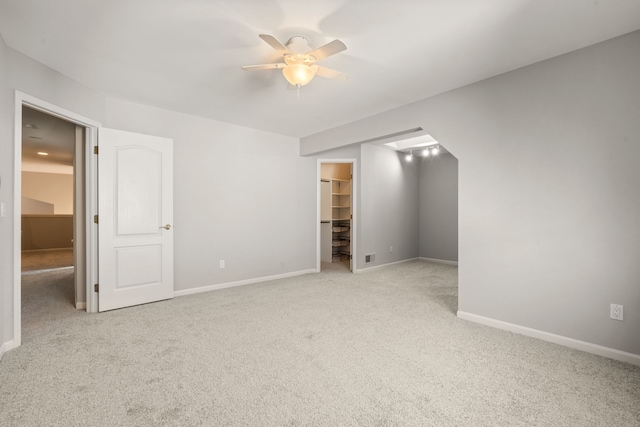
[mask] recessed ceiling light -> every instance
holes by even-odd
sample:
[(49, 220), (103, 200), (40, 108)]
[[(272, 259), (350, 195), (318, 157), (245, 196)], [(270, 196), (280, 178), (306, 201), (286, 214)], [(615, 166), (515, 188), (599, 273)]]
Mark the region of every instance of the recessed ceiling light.
[(46, 152), (37, 152), (37, 154), (42, 156), (46, 156), (49, 154)]

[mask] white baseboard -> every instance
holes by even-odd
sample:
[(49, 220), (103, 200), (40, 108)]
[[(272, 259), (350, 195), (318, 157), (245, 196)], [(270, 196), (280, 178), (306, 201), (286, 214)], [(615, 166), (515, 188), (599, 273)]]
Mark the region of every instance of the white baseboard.
[(77, 302), (76, 305), (76, 309), (80, 309), (81, 310), (86, 309), (86, 302)]
[(293, 272), (270, 276), (249, 279), (238, 281), (219, 284), (199, 287), (176, 291), (174, 291), (174, 296), (176, 297), (194, 294), (216, 290), (239, 286), (264, 282), (279, 279), (298, 276), (311, 273), (317, 273), (317, 269), (308, 269), (310, 270), (305, 270)]
[(444, 264), (453, 265), (457, 266), (458, 265), (458, 261), (454, 261), (438, 259), (422, 257), (418, 258), (421, 260), (427, 261)]
[(4, 354), (4, 353), (14, 348), (15, 346), (14, 341), (12, 340), (7, 342), (6, 342), (1, 345), (0, 346), (0, 359), (1, 361)]
[(354, 268), (353, 272), (356, 273), (361, 273), (367, 271), (371, 271), (377, 269), (394, 265), (418, 259), (419, 258), (409, 258), (411, 259), (407, 259), (394, 262), (377, 265), (372, 266), (370, 267), (358, 269)]
[(354, 269), (354, 273), (359, 273), (376, 269), (393, 265), (415, 260), (429, 261), (432, 262), (457, 266), (459, 262), (455, 261), (443, 260), (430, 258), (420, 257), (415, 257), (417, 258), (412, 258), (398, 261), (369, 267), (360, 269)]
[(481, 324), (499, 329), (508, 331), (550, 342), (601, 356), (635, 365), (640, 366), (640, 355), (634, 354), (578, 340), (546, 332), (514, 324), (469, 313), (458, 311), (457, 316), (458, 318)]

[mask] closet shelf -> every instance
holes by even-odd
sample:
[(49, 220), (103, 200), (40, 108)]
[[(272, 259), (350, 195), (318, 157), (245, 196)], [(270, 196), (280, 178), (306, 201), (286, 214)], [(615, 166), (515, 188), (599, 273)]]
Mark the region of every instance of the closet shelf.
[(334, 239), (332, 242), (332, 246), (335, 247), (342, 247), (347, 246), (350, 244), (350, 240), (348, 239)]
[(332, 260), (333, 262), (337, 262), (350, 259), (350, 254), (346, 253), (336, 253), (332, 254)]

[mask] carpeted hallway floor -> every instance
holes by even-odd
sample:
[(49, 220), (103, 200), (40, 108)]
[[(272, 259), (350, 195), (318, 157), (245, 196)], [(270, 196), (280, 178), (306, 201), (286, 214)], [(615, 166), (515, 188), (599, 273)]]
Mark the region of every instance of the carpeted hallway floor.
[(50, 289), (73, 278), (71, 271), (60, 270), (45, 279), (36, 274), (25, 275), (23, 345), (5, 354), (0, 364), (0, 426), (220, 426), (342, 425), (403, 426), (640, 426), (640, 367), (457, 319), (457, 268), (423, 261), (412, 261), (358, 274), (336, 270), (177, 298), (173, 300), (92, 315), (74, 309), (67, 302), (63, 284), (57, 292)]
[(21, 267), (23, 272), (28, 271), (35, 271), (49, 269), (68, 267), (73, 266), (73, 248), (62, 248), (60, 249), (32, 250), (28, 251), (22, 251), (21, 258)]

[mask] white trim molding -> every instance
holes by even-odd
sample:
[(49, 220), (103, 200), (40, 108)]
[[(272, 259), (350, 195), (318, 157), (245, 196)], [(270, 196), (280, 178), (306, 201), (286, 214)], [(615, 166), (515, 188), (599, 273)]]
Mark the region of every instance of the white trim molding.
[(174, 291), (174, 297), (177, 297), (206, 292), (228, 288), (265, 282), (280, 279), (298, 276), (313, 273), (317, 273), (316, 269), (310, 269), (308, 270), (304, 270), (257, 278), (247, 279), (243, 280), (212, 285), (193, 288), (182, 290)]
[(503, 330), (516, 333), (561, 345), (567, 347), (576, 349), (601, 356), (635, 365), (640, 366), (640, 355), (634, 354), (578, 340), (522, 326), (465, 312), (458, 310), (457, 315), (458, 318), (481, 324)]
[(0, 361), (1, 361), (4, 354), (5, 353), (10, 350), (16, 347), (15, 343), (12, 339), (11, 341), (6, 342), (1, 345), (0, 346)]
[(361, 273), (374, 270), (381, 268), (390, 266), (420, 259), (416, 257), (417, 258), (411, 258), (402, 260), (373, 266), (361, 269), (354, 269), (355, 274), (356, 273)]
[(438, 259), (433, 258), (419, 257), (420, 260), (438, 263), (451, 265), (458, 266), (458, 261), (454, 261)]

